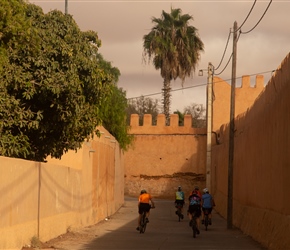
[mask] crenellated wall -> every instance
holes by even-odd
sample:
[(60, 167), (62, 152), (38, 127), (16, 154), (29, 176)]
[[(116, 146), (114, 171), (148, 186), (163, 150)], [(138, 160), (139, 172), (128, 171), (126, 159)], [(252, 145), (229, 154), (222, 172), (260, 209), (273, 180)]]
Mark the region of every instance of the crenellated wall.
[(139, 116), (136, 114), (131, 115), (130, 134), (134, 135), (135, 139), (133, 148), (124, 153), (125, 171), (125, 194), (137, 196), (142, 188), (147, 189), (150, 193), (156, 197), (172, 197), (178, 185), (182, 185), (186, 193), (190, 192), (194, 185), (204, 186), (205, 180), (206, 141), (206, 129), (198, 129), (192, 127), (192, 116), (187, 114), (184, 118), (184, 126), (178, 126), (178, 115), (173, 113), (170, 117), (170, 126), (165, 126), (165, 114), (159, 114), (157, 118), (157, 125), (152, 127), (152, 117), (149, 113), (144, 116), (144, 122), (143, 126), (139, 126)]
[[(290, 249), (290, 201), (288, 192), (290, 188), (290, 158), (289, 154), (290, 142), (290, 134), (289, 130), (290, 122), (290, 54), (288, 54), (265, 87), (263, 76), (257, 76), (255, 85), (250, 87), (250, 76), (243, 76), (241, 86), (235, 89), (235, 121), (233, 185), (233, 224), (262, 244), (270, 250)], [(131, 115), (131, 133), (135, 135), (135, 144), (134, 148), (125, 153), (125, 194), (138, 195), (139, 190), (144, 188), (157, 197), (169, 197), (173, 199), (172, 195), (178, 185), (182, 185), (187, 193), (197, 184), (202, 188), (205, 182), (206, 130), (191, 128), (191, 117), (185, 116), (185, 127), (178, 127), (178, 115), (170, 115), (170, 126), (165, 126), (165, 115), (160, 115), (156, 126), (151, 126), (151, 115), (144, 116), (144, 126), (138, 126), (138, 115)], [(213, 134), (211, 172), (212, 188), (211, 192), (215, 198), (217, 211), (226, 218), (227, 214), (227, 206), (229, 135), (230, 85), (221, 79), (214, 77), (213, 129), (219, 136), (216, 142)]]
[(124, 204), (124, 174), (123, 155), (116, 140), (104, 128), (99, 127), (103, 134), (100, 138), (96, 137), (89, 142), (85, 142), (78, 152), (70, 151), (60, 159), (47, 159), (49, 163), (43, 163), (5, 157), (0, 157), (0, 195), (1, 199), (0, 206), (0, 249), (20, 249), (25, 245), (31, 245), (31, 237), (38, 237), (40, 241), (44, 242), (74, 229), (94, 224), (115, 213)]
[[(231, 89), (231, 85), (222, 79), (218, 77), (214, 77), (213, 82), (213, 111), (212, 115), (213, 119), (213, 131), (218, 130), (222, 124), (228, 123), (230, 118)], [(256, 99), (264, 89), (264, 75), (257, 75), (255, 80), (255, 84), (251, 87), (251, 77), (247, 75), (242, 77), (240, 87), (236, 87), (235, 92), (235, 117), (242, 113), (246, 111), (250, 107), (251, 107)]]
[[(262, 92), (255, 101), (253, 105), (244, 113), (238, 115), (235, 121), (234, 152), (233, 177), (233, 224), (271, 250), (289, 249), (290, 245), (290, 201), (289, 197), (290, 183), (290, 156), (289, 152), (290, 144), (290, 134), (289, 130), (290, 122), (290, 54), (288, 54), (276, 71)], [(217, 211), (225, 217), (227, 216), (227, 184), (228, 162), (229, 140), (229, 125), (225, 124), (219, 129), (220, 139), (220, 144), (212, 147), (212, 167), (213, 193), (215, 197)]]
[[(205, 187), (206, 149), (206, 128), (201, 129), (192, 127), (192, 119), (191, 115), (184, 115), (184, 126), (179, 126), (179, 118), (177, 114), (170, 114), (170, 126), (166, 126), (164, 114), (159, 114), (157, 118), (157, 124), (152, 127), (152, 116), (149, 114), (145, 114), (143, 120), (143, 126), (139, 126), (139, 115), (133, 114), (130, 121), (130, 133), (135, 136), (134, 148), (125, 153), (125, 193), (131, 195), (136, 195), (142, 187), (150, 187), (150, 190), (157, 196), (161, 196), (166, 197), (172, 195), (173, 190), (179, 185), (183, 185), (188, 193), (194, 185), (198, 185), (202, 188)], [(215, 76), (213, 86), (213, 131), (217, 130), (221, 125), (228, 122), (230, 117), (230, 84)], [(241, 87), (236, 87), (236, 96), (235, 115), (237, 116), (247, 110), (264, 89), (264, 76), (258, 75), (254, 86), (250, 86), (250, 76), (242, 76)], [(212, 143), (216, 143), (216, 138), (213, 133)]]

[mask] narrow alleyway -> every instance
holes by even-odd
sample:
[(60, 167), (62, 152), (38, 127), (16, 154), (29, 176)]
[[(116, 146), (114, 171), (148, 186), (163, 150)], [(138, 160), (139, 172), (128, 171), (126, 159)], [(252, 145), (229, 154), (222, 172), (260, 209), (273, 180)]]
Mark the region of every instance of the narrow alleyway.
[(114, 215), (107, 220), (105, 220), (96, 225), (77, 231), (71, 232), (48, 242), (49, 249), (68, 250), (93, 250), (98, 249), (103, 250), (108, 249), (112, 250), (133, 249), (142, 249), (163, 250), (204, 249), (208, 250), (221, 249), (231, 249), (248, 250), (265, 249), (256, 242), (238, 230), (226, 230), (226, 221), (214, 212), (213, 215), (213, 225), (210, 226), (208, 232), (201, 226), (201, 233), (195, 238), (192, 237), (192, 231), (188, 224), (188, 220), (186, 216), (184, 221), (178, 222), (177, 217), (174, 212), (174, 206), (173, 201), (156, 200), (156, 208), (151, 211), (150, 221), (145, 234), (141, 234), (135, 229), (137, 225), (137, 199), (126, 197), (124, 206)]

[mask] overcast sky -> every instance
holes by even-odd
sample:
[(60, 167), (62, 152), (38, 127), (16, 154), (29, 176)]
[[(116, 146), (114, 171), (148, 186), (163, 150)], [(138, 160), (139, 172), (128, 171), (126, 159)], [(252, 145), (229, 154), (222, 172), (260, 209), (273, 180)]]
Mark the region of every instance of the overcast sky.
[[(146, 64), (142, 63), (143, 41), (143, 36), (148, 33), (152, 27), (152, 17), (161, 17), (162, 11), (170, 12), (170, 8), (180, 8), (183, 14), (189, 14), (194, 18), (190, 24), (198, 29), (200, 37), (204, 44), (205, 49), (193, 78), (186, 79), (183, 90), (180, 81), (172, 82), (172, 98), (171, 113), (177, 109), (183, 111), (184, 107), (192, 103), (205, 104), (206, 100), (206, 92), (207, 72), (205, 71), (203, 77), (198, 76), (198, 69), (207, 69), (209, 61), (217, 68), (223, 56), (230, 31), (233, 27), (235, 20), (240, 27), (248, 15), (255, 1), (251, 0), (240, 1), (236, 0), (221, 1), (217, 0), (181, 1), (151, 0), (147, 1), (139, 0), (104, 0), (68, 0), (68, 13), (72, 15), (82, 30), (93, 30), (97, 32), (102, 42), (100, 52), (106, 60), (111, 62), (113, 66), (119, 68), (121, 75), (118, 85), (127, 91), (127, 98), (137, 97), (143, 95), (149, 95), (153, 98), (161, 99), (161, 94), (151, 95), (156, 93), (160, 93), (163, 85), (163, 80), (160, 75), (160, 71), (155, 71), (153, 64)], [(238, 78), (244, 75), (251, 75), (254, 82), (256, 74), (264, 74), (266, 84), (271, 76), (271, 71), (276, 69), (289, 52), (290, 40), (290, 0), (273, 0), (268, 10), (262, 18), (271, 0), (257, 0), (251, 13), (241, 29), (242, 33), (239, 39), (237, 47), (237, 70), (236, 74)], [(215, 72), (220, 77), (230, 83), (231, 75), (231, 62), (225, 67), (232, 52), (233, 42), (231, 35), (222, 65)], [(54, 9), (65, 11), (65, 0), (29, 0), (29, 2), (41, 6), (45, 13)], [(251, 32), (246, 33), (259, 23)], [(237, 79), (238, 86), (241, 79)]]

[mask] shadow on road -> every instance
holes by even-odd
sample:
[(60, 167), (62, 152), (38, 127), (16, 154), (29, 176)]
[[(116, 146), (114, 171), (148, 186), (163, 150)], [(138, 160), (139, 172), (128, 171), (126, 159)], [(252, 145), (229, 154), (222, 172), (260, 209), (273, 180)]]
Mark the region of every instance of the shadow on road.
[(249, 237), (245, 235), (239, 230), (226, 230), (226, 221), (221, 217), (217, 213), (213, 212), (213, 223), (206, 232), (201, 226), (201, 233), (197, 238), (193, 238), (191, 229), (188, 224), (188, 219), (186, 215), (184, 220), (179, 223), (175, 211), (173, 201), (163, 200), (155, 200), (156, 208), (151, 210), (150, 221), (147, 227), (145, 234), (141, 234), (136, 230), (137, 224), (137, 198), (126, 197), (124, 206), (113, 216), (108, 220), (91, 227), (94, 232), (95, 237), (94, 239), (74, 248), (65, 248), (70, 250), (77, 249), (85, 250), (106, 249), (122, 250), (133, 249), (158, 249), (162, 250), (169, 249), (175, 250), (192, 249), (242, 249), (244, 250), (265, 249), (260, 245)]

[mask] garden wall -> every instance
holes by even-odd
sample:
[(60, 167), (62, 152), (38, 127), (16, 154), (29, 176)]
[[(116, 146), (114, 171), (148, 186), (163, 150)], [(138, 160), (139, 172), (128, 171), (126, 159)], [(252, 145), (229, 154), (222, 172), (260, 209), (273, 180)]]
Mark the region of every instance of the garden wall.
[(33, 236), (43, 242), (75, 229), (94, 224), (115, 213), (124, 203), (124, 177), (123, 158), (118, 143), (105, 129), (101, 127), (102, 134), (100, 139), (96, 137), (89, 142), (84, 143), (82, 148), (76, 152), (69, 152), (63, 156), (62, 160), (48, 159), (47, 163), (36, 162), (4, 157), (0, 157), (0, 195), (1, 199), (0, 208), (0, 249), (20, 249), (25, 245), (29, 245)]

